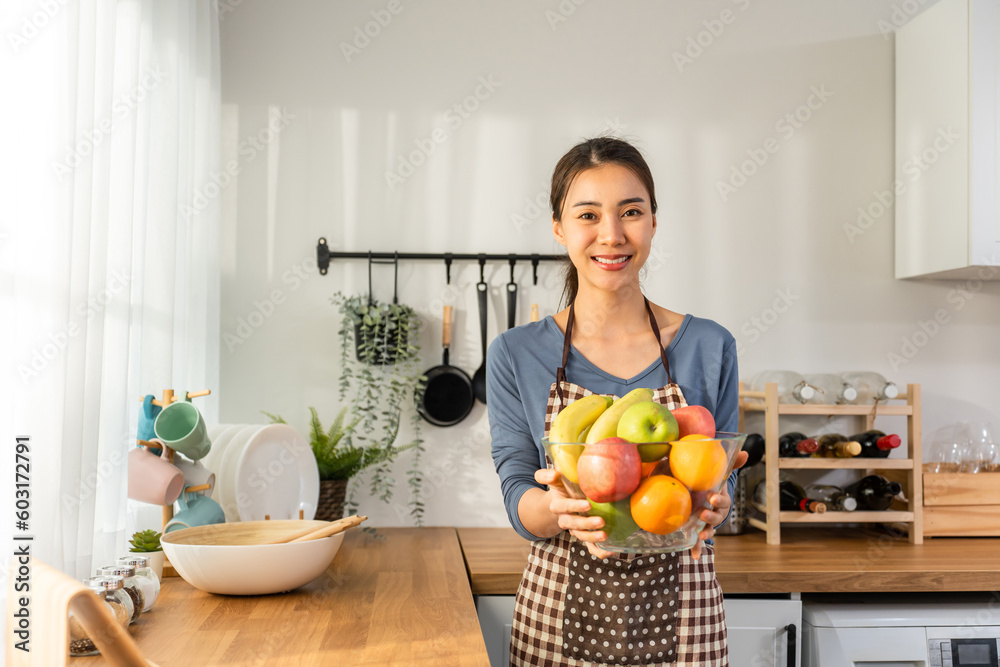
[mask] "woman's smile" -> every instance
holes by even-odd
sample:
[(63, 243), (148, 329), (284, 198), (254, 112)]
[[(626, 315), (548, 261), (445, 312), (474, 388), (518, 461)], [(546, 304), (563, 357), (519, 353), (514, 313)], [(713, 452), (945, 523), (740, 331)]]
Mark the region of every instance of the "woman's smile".
[(618, 271), (626, 268), (632, 257), (631, 255), (598, 255), (591, 258), (597, 265), (600, 269), (607, 271)]

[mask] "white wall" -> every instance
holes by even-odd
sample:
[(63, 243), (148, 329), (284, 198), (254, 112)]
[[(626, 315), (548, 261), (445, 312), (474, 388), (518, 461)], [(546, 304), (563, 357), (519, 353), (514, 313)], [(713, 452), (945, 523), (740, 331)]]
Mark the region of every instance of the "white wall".
[[(879, 31), (906, 18), (891, 0), (808, 3), (793, 0), (650, 3), (646, 2), (402, 2), (399, 14), (384, 14), (389, 2), (248, 1), (221, 3), (225, 154), (237, 160), (240, 174), (221, 190), (224, 212), (221, 417), (224, 422), (261, 421), (260, 409), (280, 413), (304, 430), (310, 404), (328, 420), (336, 414), (338, 315), (328, 299), (335, 291), (365, 292), (365, 262), (340, 262), (324, 277), (315, 273), (315, 241), (325, 235), (336, 250), (433, 252), (556, 252), (546, 213), (530, 203), (547, 199), (547, 180), (558, 157), (577, 140), (613, 126), (645, 150), (657, 181), (660, 225), (646, 281), (648, 296), (673, 310), (714, 318), (730, 329), (741, 343), (742, 376), (775, 366), (806, 372), (873, 368), (903, 383), (923, 383), (925, 433), (958, 419), (990, 419), (1000, 429), (998, 282), (961, 294), (959, 283), (893, 280), (892, 209), (854, 239), (844, 231), (893, 179), (893, 42)], [(490, 456), (486, 409), (479, 404), (467, 420), (447, 430), (424, 425), (429, 450), (427, 524), (507, 525)], [(458, 335), (451, 361), (472, 373), (480, 365), (473, 264), (455, 266), (451, 288), (445, 287), (443, 264), (407, 262), (400, 266), (400, 299), (425, 315), (424, 366), (439, 364), (440, 305), (454, 302)], [(530, 266), (518, 266), (521, 323), (534, 301), (546, 315), (556, 310), (561, 280), (551, 267), (543, 266), (538, 287), (530, 284)], [(724, 202), (717, 184), (770, 138), (778, 150)], [(413, 174), (390, 190), (384, 177), (439, 127), (445, 139)], [(366, 501), (362, 508), (379, 525), (403, 524), (407, 459), (398, 464), (399, 507)], [(502, 326), (507, 266), (499, 263), (487, 268), (491, 288), (490, 337)], [(476, 91), (482, 76), (499, 84), (458, 127), (444, 112)], [(372, 11), (392, 18), (349, 63), (340, 47), (373, 20)], [(907, 360), (901, 346), (942, 308), (949, 320)], [(239, 323), (275, 292), (282, 302), (243, 340)], [(702, 33), (703, 53), (679, 69), (674, 58)], [(391, 270), (376, 268), (376, 296), (391, 297)], [(280, 130), (267, 145), (252, 145), (270, 115)], [(790, 295), (791, 305), (780, 316), (768, 310), (781, 293)], [(830, 94), (811, 111), (801, 107), (817, 89)], [(794, 129), (781, 119), (797, 111), (810, 118)]]

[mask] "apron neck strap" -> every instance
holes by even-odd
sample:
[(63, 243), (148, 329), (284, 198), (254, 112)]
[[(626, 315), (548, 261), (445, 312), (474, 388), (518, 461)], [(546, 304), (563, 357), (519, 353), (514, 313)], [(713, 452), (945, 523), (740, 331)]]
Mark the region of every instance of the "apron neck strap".
[[(568, 361), (571, 345), (572, 331), (575, 318), (574, 303), (570, 303), (563, 345), (561, 364), (556, 373), (556, 390), (561, 410), (565, 405), (562, 386), (566, 381), (566, 374), (565, 370)], [(644, 296), (644, 303), (649, 319), (651, 328), (656, 339), (661, 361), (667, 376), (667, 383), (672, 384), (666, 351), (663, 347), (658, 326), (649, 301)]]
[(668, 385), (673, 383), (670, 375), (669, 364), (665, 350), (662, 344), (660, 333), (655, 317), (648, 299), (644, 298), (645, 304), (652, 330), (656, 340), (662, 364), (666, 373)]

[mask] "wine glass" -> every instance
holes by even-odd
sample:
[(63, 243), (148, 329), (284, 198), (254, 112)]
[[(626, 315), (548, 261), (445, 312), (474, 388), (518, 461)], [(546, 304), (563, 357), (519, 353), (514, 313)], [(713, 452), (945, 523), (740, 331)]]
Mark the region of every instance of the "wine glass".
[(966, 460), (969, 440), (966, 424), (955, 424), (938, 430), (934, 435), (931, 447), (931, 456), (930, 471), (937, 473), (949, 473), (961, 471), (963, 464)]
[(969, 439), (969, 445), (965, 465), (963, 465), (962, 472), (993, 472), (998, 459), (998, 445), (992, 435), (990, 422), (973, 422), (968, 425)]

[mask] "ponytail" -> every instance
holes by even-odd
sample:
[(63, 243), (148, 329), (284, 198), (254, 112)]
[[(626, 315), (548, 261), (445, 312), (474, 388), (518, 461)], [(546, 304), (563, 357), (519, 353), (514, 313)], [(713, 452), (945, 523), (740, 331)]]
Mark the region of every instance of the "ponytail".
[(578, 290), (578, 273), (576, 268), (567, 256), (564, 260), (564, 286), (561, 299), (563, 307), (568, 307), (575, 300)]

